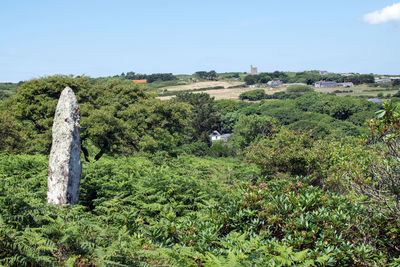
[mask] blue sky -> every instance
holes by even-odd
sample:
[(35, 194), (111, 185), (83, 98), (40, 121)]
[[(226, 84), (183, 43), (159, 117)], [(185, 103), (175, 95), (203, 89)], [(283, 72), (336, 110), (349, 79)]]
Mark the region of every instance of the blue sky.
[(93, 77), (114, 75), (130, 71), (141, 73), (171, 72), (176, 74), (185, 73), (190, 74), (200, 70), (214, 70), (218, 72), (239, 71), (249, 71), (249, 64), (257, 65), (260, 71), (297, 71), (317, 69), (339, 72), (347, 72), (400, 74), (399, 62), (400, 56), (400, 18), (392, 11), (386, 19), (385, 14), (377, 13), (368, 19), (365, 15), (391, 6), (400, 1), (372, 0), (333, 1), (309, 0), (264, 1), (258, 0), (249, 1), (229, 0), (176, 1), (152, 0), (143, 1), (103, 0), (3, 0), (0, 4), (0, 82), (25, 80), (55, 74), (89, 75)]

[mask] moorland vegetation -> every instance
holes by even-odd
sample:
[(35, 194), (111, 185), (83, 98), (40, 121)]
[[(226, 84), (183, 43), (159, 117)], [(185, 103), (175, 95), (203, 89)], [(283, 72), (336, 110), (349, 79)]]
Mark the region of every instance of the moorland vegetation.
[[(379, 105), (362, 98), (344, 97), (317, 93), (304, 87), (296, 87), (271, 101), (250, 102), (212, 99), (208, 94), (183, 92), (170, 100), (160, 101), (150, 89), (124, 78), (118, 77), (99, 79), (57, 75), (27, 81), (20, 84), (13, 95), (4, 97), (0, 105), (0, 264), (8, 266), (295, 266), (362, 266), (377, 265), (398, 266), (400, 262), (400, 170), (399, 155), (400, 111), (395, 103)], [(51, 142), (51, 128), (58, 97), (65, 86), (71, 87), (77, 96), (82, 114), (81, 125), (83, 169), (79, 205), (54, 206), (46, 203), (46, 189), (48, 158)], [(228, 142), (210, 142), (209, 135), (213, 130), (233, 134)]]

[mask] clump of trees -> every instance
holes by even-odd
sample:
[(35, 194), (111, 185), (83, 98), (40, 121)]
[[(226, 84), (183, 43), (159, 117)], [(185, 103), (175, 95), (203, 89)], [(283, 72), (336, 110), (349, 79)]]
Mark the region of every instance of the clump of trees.
[(212, 70), (208, 72), (206, 71), (198, 71), (194, 73), (195, 77), (197, 77), (199, 79), (212, 80), (216, 80), (217, 78), (217, 73), (213, 70)]
[[(12, 129), (23, 129), (24, 134), (27, 138), (24, 151), (34, 153), (48, 153), (51, 145), (51, 129), (56, 105), (61, 92), (67, 85), (75, 91), (80, 107), (82, 116), (81, 121), (83, 147), (86, 157), (90, 156), (88, 148), (93, 147), (94, 157), (97, 161), (105, 152), (116, 153), (131, 153), (135, 151), (144, 151), (153, 152), (157, 150), (171, 150), (184, 142), (184, 133), (188, 120), (190, 109), (188, 105), (176, 102), (163, 102), (146, 93), (143, 88), (129, 81), (117, 79), (100, 80), (93, 84), (88, 77), (77, 77), (57, 75), (28, 81), (21, 85), (16, 95), (10, 99), (7, 106), (3, 111), (12, 115), (17, 120), (6, 122), (21, 126)], [(16, 144), (19, 135), (9, 134), (15, 136)]]
[(240, 94), (239, 96), (240, 100), (247, 100), (254, 101), (259, 100), (266, 99), (266, 95), (267, 96), (264, 90), (262, 89), (257, 89), (248, 91), (245, 92)]
[(124, 79), (135, 80), (146, 79), (148, 83), (152, 83), (156, 81), (170, 81), (177, 80), (177, 77), (175, 76), (171, 73), (156, 73), (148, 75), (146, 74), (137, 74), (134, 72), (127, 72), (126, 74), (124, 73), (121, 74), (121, 77), (126, 78)]

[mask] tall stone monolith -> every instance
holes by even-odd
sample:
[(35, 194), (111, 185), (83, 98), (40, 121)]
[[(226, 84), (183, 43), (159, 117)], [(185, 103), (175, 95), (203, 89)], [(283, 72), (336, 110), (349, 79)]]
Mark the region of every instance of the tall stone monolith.
[(47, 202), (58, 205), (69, 204), (77, 204), (78, 200), (82, 166), (80, 156), (81, 151), (80, 132), (80, 112), (77, 100), (74, 93), (71, 88), (66, 87), (62, 92), (58, 102), (55, 114), (52, 131), (52, 144), (49, 161), (47, 196)]

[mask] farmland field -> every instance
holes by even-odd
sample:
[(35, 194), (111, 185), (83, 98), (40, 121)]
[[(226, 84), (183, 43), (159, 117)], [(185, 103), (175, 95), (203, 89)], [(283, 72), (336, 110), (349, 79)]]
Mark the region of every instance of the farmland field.
[(183, 85), (174, 86), (163, 88), (169, 91), (178, 91), (193, 90), (197, 89), (214, 87), (218, 86), (222, 86), (225, 88), (231, 87), (232, 86), (236, 86), (243, 85), (245, 86), (243, 82), (239, 81), (203, 81), (205, 82), (200, 82)]
[(394, 94), (399, 91), (396, 89), (390, 89), (382, 87), (372, 87), (365, 85), (360, 85), (350, 88), (319, 88), (315, 89), (316, 92), (327, 93), (335, 93), (335, 92), (336, 90), (343, 91), (343, 93), (336, 93), (339, 96), (344, 96), (348, 95), (353, 96), (376, 97), (379, 93), (383, 93), (386, 97), (387, 94)]
[[(196, 91), (193, 93), (206, 93), (215, 98), (215, 100), (225, 99), (238, 100), (239, 100), (239, 95), (244, 92), (252, 90), (254, 90), (254, 88), (242, 87), (240, 88), (231, 88), (219, 89), (200, 91)], [(271, 89), (269, 88), (263, 88), (267, 95), (268, 94), (272, 94), (276, 92), (283, 91), (287, 88), (284, 87), (280, 87), (276, 88)], [(166, 100), (170, 99), (175, 96), (172, 95), (170, 96), (164, 96), (158, 97), (159, 99)]]

